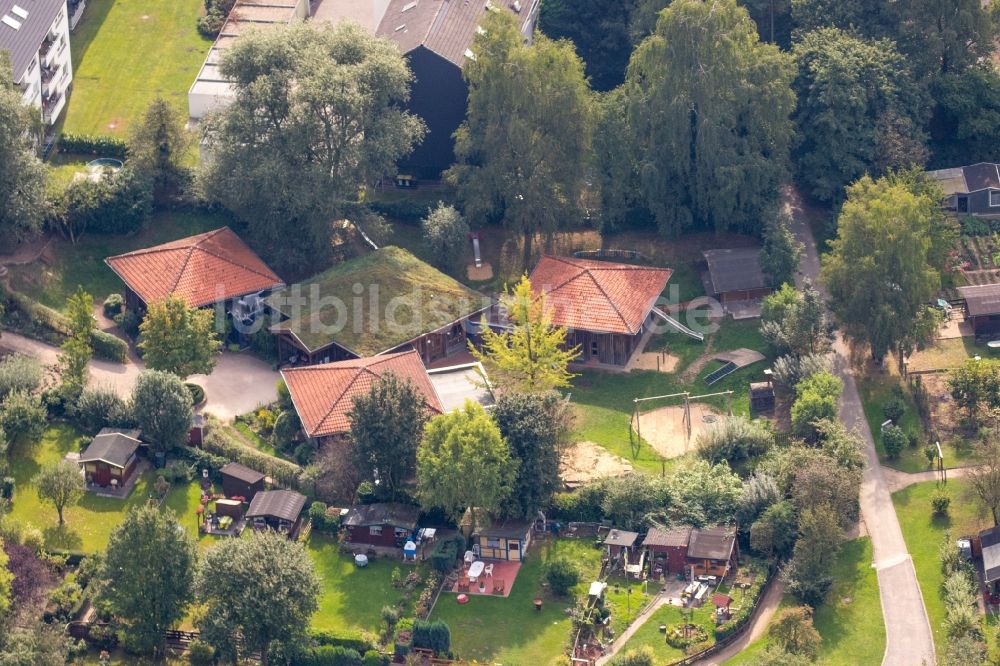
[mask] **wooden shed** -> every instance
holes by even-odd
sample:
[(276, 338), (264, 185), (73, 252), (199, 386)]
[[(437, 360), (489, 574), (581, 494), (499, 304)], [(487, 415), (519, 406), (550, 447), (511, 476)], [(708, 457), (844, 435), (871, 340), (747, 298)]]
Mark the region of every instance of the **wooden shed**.
[(241, 497), (249, 503), (257, 493), (264, 490), (265, 475), (259, 472), (238, 463), (230, 462), (223, 466), (220, 470), (222, 481), (223, 492), (228, 498)]
[(687, 553), (691, 530), (691, 526), (681, 526), (668, 529), (653, 528), (649, 530), (643, 541), (643, 546), (646, 550), (650, 565), (650, 573), (653, 578), (674, 574), (684, 573), (687, 561)]

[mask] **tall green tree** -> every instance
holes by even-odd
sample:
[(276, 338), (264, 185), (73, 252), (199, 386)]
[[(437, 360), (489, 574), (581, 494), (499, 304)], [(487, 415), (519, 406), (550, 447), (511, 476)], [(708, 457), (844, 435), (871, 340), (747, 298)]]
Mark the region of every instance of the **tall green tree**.
[(899, 46), (900, 50), (913, 65), (919, 80), (927, 81), (941, 75), (957, 73), (989, 59), (995, 47), (993, 41), (994, 29), (989, 5), (977, 0), (902, 0), (890, 4), (895, 21), (893, 37)]
[(354, 23), (308, 22), (247, 34), (226, 51), (219, 68), (235, 89), (235, 99), (229, 107), (204, 121), (211, 155), (203, 165), (200, 181), (209, 198), (221, 203), (247, 223), (251, 238), (278, 270), (291, 274), (308, 273), (310, 266), (326, 265), (330, 245), (330, 219), (345, 202), (357, 201), (358, 190), (394, 173), (396, 161), (408, 154), (425, 133), (423, 121), (402, 109), (408, 98), (412, 75), (394, 42), (375, 37)]
[(813, 196), (823, 201), (841, 201), (847, 185), (866, 173), (878, 176), (886, 169), (922, 165), (927, 156), (922, 128), (929, 102), (924, 88), (916, 83), (907, 61), (889, 39), (873, 41), (863, 39), (836, 28), (822, 28), (803, 35), (793, 50), (798, 69), (793, 85), (798, 101), (794, 118), (801, 139), (794, 152), (797, 177)]
[(807, 282), (802, 289), (795, 288), (792, 284), (786, 283), (777, 291), (767, 296), (763, 301), (761, 315), (761, 332), (764, 339), (778, 356), (788, 354), (798, 358), (814, 354), (824, 354), (830, 350), (832, 341), (833, 327), (827, 315), (826, 306), (819, 292)]
[(3, 540), (0, 536), (0, 623), (5, 621), (12, 606), (12, 584), (14, 577), (13, 573), (8, 569), (8, 557), (3, 547)]
[(349, 415), (351, 436), (356, 464), (366, 478), (373, 476), (379, 480), (379, 492), (394, 501), (402, 485), (412, 478), (416, 468), (416, 453), (427, 417), (428, 408), (424, 397), (409, 380), (402, 380), (390, 372), (374, 382), (367, 392), (356, 397)]
[(439, 201), (436, 207), (429, 210), (427, 215), (421, 220), (421, 230), (425, 244), (435, 266), (442, 270), (456, 272), (463, 268), (462, 260), (467, 252), (469, 227), (464, 217), (455, 207)]
[(977, 444), (975, 451), (975, 457), (976, 465), (968, 469), (968, 483), (977, 502), (983, 510), (990, 513), (995, 525), (1000, 525), (1000, 441), (996, 437), (996, 431)]
[(268, 666), (270, 646), (277, 641), (293, 644), (297, 641), (303, 641), (312, 615), (318, 608), (319, 582), (313, 562), (302, 545), (275, 531), (253, 533), (250, 538), (225, 540), (206, 550), (195, 578), (195, 590), (204, 610), (198, 623), (202, 638), (233, 661), (259, 651), (263, 666)]
[(942, 168), (995, 160), (1000, 151), (1000, 74), (993, 65), (985, 63), (979, 66), (971, 67), (959, 73), (951, 73), (937, 77), (932, 87), (932, 94), (935, 101), (933, 116), (929, 125), (934, 166)]
[(660, 15), (655, 32), (638, 46), (631, 57), (625, 85), (630, 130), (635, 139), (644, 202), (664, 234), (675, 234), (694, 228), (760, 233), (764, 213), (776, 204), (779, 186), (787, 176), (788, 154), (794, 128), (789, 118), (795, 104), (791, 86), (793, 62), (774, 45), (760, 43), (756, 28), (747, 11), (733, 0), (675, 0)]
[(793, 283), (803, 249), (803, 245), (796, 240), (791, 228), (791, 215), (786, 211), (782, 210), (767, 221), (763, 230), (763, 242), (759, 260), (762, 269), (772, 287), (777, 288), (786, 283)]
[(509, 445), (512, 457), (519, 461), (518, 470), (505, 511), (507, 515), (522, 518), (533, 518), (538, 510), (549, 505), (552, 494), (560, 488), (559, 469), (560, 420), (563, 413), (561, 398), (555, 394), (537, 395), (508, 392), (499, 395), (490, 413), (497, 425), (503, 438)]
[(80, 394), (86, 385), (88, 374), (88, 366), (93, 354), (91, 338), (96, 327), (96, 322), (93, 316), (93, 298), (82, 287), (78, 287), (75, 293), (67, 299), (66, 314), (70, 335), (61, 346), (62, 352), (59, 357), (59, 365), (63, 396), (74, 401)]
[(33, 479), (32, 483), (35, 487), (40, 500), (51, 503), (57, 510), (59, 527), (64, 525), (64, 509), (80, 500), (86, 492), (86, 487), (78, 465), (68, 460), (61, 460), (57, 462), (44, 465)]
[(768, 627), (768, 634), (781, 648), (790, 653), (815, 659), (822, 643), (822, 638), (813, 625), (813, 615), (812, 608), (805, 606), (801, 606), (782, 609)]
[(17, 242), (36, 234), (40, 229), (45, 208), (46, 166), (35, 156), (35, 145), (39, 136), (37, 109), (23, 103), (21, 90), (12, 80), (12, 67), (7, 52), (0, 52), (0, 233), (6, 245)]
[(425, 427), (424, 437), (417, 453), (417, 493), (424, 508), (441, 508), (457, 520), (467, 508), (471, 511), (474, 527), (477, 523), (477, 511), (485, 512), (487, 516), (500, 510), (510, 495), (519, 464), (511, 456), (510, 448), (503, 438), (498, 427), (480, 404), (467, 401), (462, 409), (432, 418)]
[(166, 452), (183, 443), (191, 426), (192, 410), (191, 394), (176, 375), (164, 371), (148, 370), (140, 374), (136, 382), (131, 398), (131, 410), (137, 424), (155, 451)]
[(456, 185), (468, 217), (496, 221), (523, 238), (522, 270), (528, 271), (532, 264), (534, 235), (547, 235), (578, 221), (588, 166), (591, 162), (595, 104), (585, 77), (581, 61), (568, 41), (553, 41), (539, 34), (530, 45), (525, 43), (513, 13), (489, 11), (471, 49), (474, 54), (462, 70), (469, 87), (467, 117), (455, 134), (456, 163), (445, 174), (445, 178)]
[(846, 335), (854, 341), (868, 345), (873, 359), (880, 363), (889, 352), (901, 350), (915, 343), (914, 333), (927, 331), (920, 323), (932, 315), (927, 304), (940, 287), (940, 273), (929, 263), (934, 228), (940, 215), (939, 201), (925, 194), (915, 194), (907, 184), (889, 177), (874, 180), (866, 176), (848, 188), (848, 197), (841, 210), (838, 220), (838, 236), (830, 243), (832, 251), (823, 257), (822, 277), (830, 292), (832, 308)]
[(498, 334), (488, 326), (483, 326), (481, 350), (470, 344), (470, 353), (487, 368), (492, 384), (501, 389), (529, 393), (542, 393), (569, 386), (569, 381), (574, 375), (568, 371), (568, 364), (577, 358), (580, 352), (578, 347), (566, 348), (566, 329), (552, 324), (552, 314), (543, 292), (536, 296), (526, 275), (500, 298), (501, 306), (505, 309), (512, 328)]
[(123, 623), (125, 633), (137, 649), (158, 656), (163, 655), (165, 644), (164, 631), (173, 628), (183, 617), (191, 596), (197, 553), (194, 540), (180, 524), (171, 509), (164, 511), (152, 504), (145, 504), (131, 509), (111, 534), (101, 571), (103, 583), (101, 599), (106, 602), (117, 619)]
[(799, 521), (799, 537), (793, 550), (793, 556), (783, 575), (791, 592), (804, 603), (814, 607), (822, 603), (833, 581), (832, 571), (837, 558), (842, 540), (842, 533), (835, 510), (826, 504), (813, 508), (806, 509), (801, 513)]
[(799, 36), (810, 31), (827, 27), (835, 27), (869, 37), (882, 35), (889, 31), (894, 20), (888, 7), (876, 0), (791, 0), (791, 12), (795, 36)]
[(154, 197), (159, 201), (182, 185), (188, 177), (188, 172), (182, 163), (191, 144), (191, 136), (184, 127), (184, 119), (174, 106), (159, 96), (151, 102), (139, 123), (134, 125), (128, 141), (128, 156), (130, 165), (153, 182)]
[(151, 304), (140, 326), (141, 338), (139, 345), (143, 352), (143, 360), (149, 369), (166, 371), (184, 378), (192, 374), (210, 374), (220, 352), (220, 343), (216, 332), (214, 311), (207, 309), (191, 308), (182, 297), (171, 296)]

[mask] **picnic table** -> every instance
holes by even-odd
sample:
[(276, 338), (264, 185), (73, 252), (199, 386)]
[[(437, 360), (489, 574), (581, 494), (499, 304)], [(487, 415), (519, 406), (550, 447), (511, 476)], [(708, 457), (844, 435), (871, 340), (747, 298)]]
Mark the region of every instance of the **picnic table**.
[(472, 563), (469, 569), (468, 575), (469, 581), (475, 582), (482, 574), (485, 568), (485, 564), (481, 559)]

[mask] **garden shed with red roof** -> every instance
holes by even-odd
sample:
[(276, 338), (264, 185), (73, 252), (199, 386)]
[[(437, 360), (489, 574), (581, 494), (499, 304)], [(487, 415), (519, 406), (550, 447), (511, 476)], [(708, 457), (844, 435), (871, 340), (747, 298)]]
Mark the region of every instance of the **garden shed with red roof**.
[(529, 276), (536, 295), (544, 294), (554, 324), (568, 329), (567, 342), (568, 346), (579, 346), (581, 353), (579, 362), (626, 366), (651, 324), (652, 312), (672, 273), (670, 269), (594, 260), (545, 255)]
[(106, 263), (126, 284), (125, 299), (128, 309), (141, 313), (145, 312), (149, 304), (174, 296), (182, 298), (192, 307), (202, 307), (233, 301), (245, 296), (268, 292), (284, 283), (228, 226), (215, 230), (105, 259)]
[(366, 393), (375, 382), (386, 374), (393, 373), (401, 380), (410, 381), (424, 397), (428, 410), (433, 414), (443, 414), (442, 404), (417, 351), (409, 351), (303, 367), (285, 369), (281, 372), (306, 435), (312, 438), (323, 438), (344, 435), (350, 431), (349, 413), (352, 409), (355, 397)]

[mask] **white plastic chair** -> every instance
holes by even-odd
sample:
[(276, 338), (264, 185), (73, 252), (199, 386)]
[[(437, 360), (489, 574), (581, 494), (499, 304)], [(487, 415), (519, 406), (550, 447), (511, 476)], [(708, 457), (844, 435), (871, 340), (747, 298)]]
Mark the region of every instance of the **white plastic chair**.
[(492, 563), (485, 565), (484, 571), (484, 575), (487, 576), (492, 576), (494, 566), (493, 563)]

